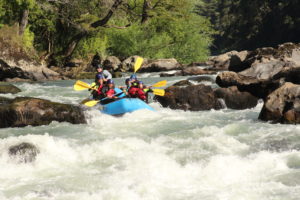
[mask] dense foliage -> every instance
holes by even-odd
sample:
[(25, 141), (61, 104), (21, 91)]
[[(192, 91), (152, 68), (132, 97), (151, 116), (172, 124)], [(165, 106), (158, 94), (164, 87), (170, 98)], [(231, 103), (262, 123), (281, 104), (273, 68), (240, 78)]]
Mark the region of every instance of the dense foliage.
[(209, 54), (209, 47), (212, 41), (211, 36), (213, 32), (209, 20), (195, 13), (195, 5), (198, 3), (194, 0), (0, 0), (0, 32), (8, 26), (18, 27), (19, 30), (14, 33), (23, 37), (23, 44), (27, 48), (34, 47), (41, 57), (49, 58), (56, 61), (57, 64), (62, 64), (74, 57), (79, 57), (89, 59), (97, 52), (102, 56), (111, 55), (117, 56), (123, 58), (133, 55), (139, 55), (150, 58), (164, 58), (175, 57), (180, 61), (186, 63), (193, 61), (204, 61)]
[(265, 46), (274, 46), (281, 43), (288, 42), (300, 42), (300, 4), (299, 0), (218, 0), (203, 0), (197, 7), (197, 13), (203, 16), (209, 17), (211, 22), (219, 33), (215, 38), (213, 49), (217, 53), (235, 49), (237, 50), (252, 49)]

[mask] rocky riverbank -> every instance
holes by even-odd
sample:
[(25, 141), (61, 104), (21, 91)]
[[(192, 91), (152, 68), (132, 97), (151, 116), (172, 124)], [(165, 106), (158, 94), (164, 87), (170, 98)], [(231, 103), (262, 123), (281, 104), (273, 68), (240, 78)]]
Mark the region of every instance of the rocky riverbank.
[(223, 99), (228, 108), (237, 109), (241, 109), (250, 108), (256, 105), (258, 99), (264, 100), (264, 105), (259, 117), (260, 120), (283, 123), (300, 123), (300, 117), (300, 44), (286, 43), (274, 48), (260, 48), (253, 51), (246, 51), (238, 52), (234, 51), (218, 56), (211, 57), (206, 64), (211, 65), (210, 70), (221, 70), (216, 79), (216, 83), (222, 88), (213, 89), (203, 85), (194, 85), (186, 84), (189, 86), (184, 87), (176, 85), (166, 88), (166, 97), (156, 97), (163, 106), (175, 109), (196, 110), (218, 109), (222, 108), (216, 99)]
[[(225, 107), (233, 109), (243, 109), (255, 107), (258, 99), (263, 99), (265, 104), (259, 119), (267, 121), (286, 123), (299, 123), (300, 109), (298, 109), (299, 100), (298, 89), (300, 82), (300, 44), (286, 43), (275, 48), (267, 47), (263, 48), (259, 48), (253, 51), (233, 51), (217, 56), (210, 57), (206, 63), (193, 63), (189, 65), (183, 65), (173, 58), (169, 59), (159, 59), (155, 60), (145, 59), (138, 72), (162, 72), (160, 76), (195, 76), (194, 79), (201, 78), (197, 75), (206, 75), (217, 74), (216, 82), (221, 88), (214, 89), (208, 86), (200, 84), (193, 84), (188, 80), (184, 82), (178, 83), (166, 89), (166, 93), (165, 97), (157, 97), (157, 100), (165, 107), (169, 107), (173, 109), (179, 109), (197, 111), (197, 110), (220, 109)], [(64, 68), (53, 67), (50, 69), (31, 60), (21, 59), (8, 59), (2, 54), (0, 58), (0, 81), (19, 81), (56, 80), (70, 78), (94, 78), (94, 70), (91, 64), (83, 63), (77, 60), (73, 60)], [(132, 56), (122, 61), (112, 55), (103, 60), (95, 60), (113, 73), (115, 77), (119, 77), (119, 73), (132, 71), (137, 56)], [(279, 107), (270, 106), (271, 102), (277, 102), (281, 102)], [(12, 92), (16, 90), (11, 87), (11, 91), (5, 92)]]

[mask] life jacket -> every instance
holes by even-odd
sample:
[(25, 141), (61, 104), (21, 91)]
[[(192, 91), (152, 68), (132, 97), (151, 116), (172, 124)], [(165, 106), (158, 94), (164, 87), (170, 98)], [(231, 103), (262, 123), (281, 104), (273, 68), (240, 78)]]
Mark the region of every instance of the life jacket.
[(131, 86), (128, 91), (128, 95), (129, 93), (130, 97), (135, 98), (139, 97), (138, 96), (137, 92), (138, 88), (133, 86)]
[(142, 89), (135, 87), (132, 86), (128, 91), (128, 92), (130, 96), (130, 97), (134, 98), (138, 98), (142, 100), (146, 100), (146, 96), (144, 91)]
[(106, 92), (106, 96), (111, 98), (112, 97), (114, 96), (115, 92), (116, 91), (112, 88), (110, 89)]

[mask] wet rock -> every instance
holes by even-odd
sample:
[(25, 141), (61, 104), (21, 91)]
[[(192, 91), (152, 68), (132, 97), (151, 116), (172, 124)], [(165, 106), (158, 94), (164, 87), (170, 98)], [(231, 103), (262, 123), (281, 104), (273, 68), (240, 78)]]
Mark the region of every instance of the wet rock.
[(17, 161), (19, 163), (27, 163), (35, 161), (36, 157), (39, 152), (38, 148), (32, 144), (28, 143), (21, 143), (17, 145), (15, 145), (10, 147), (8, 151), (10, 157)]
[(218, 75), (216, 79), (216, 83), (221, 87), (226, 87), (237, 86), (239, 90), (243, 92), (246, 91), (250, 93), (255, 97), (265, 99), (270, 93), (278, 88), (281, 84), (280, 80), (266, 79), (257, 79), (254, 77), (248, 76), (244, 76), (240, 74), (233, 72), (223, 72)]
[(254, 96), (247, 92), (240, 92), (236, 86), (232, 86), (234, 87), (224, 88), (216, 88), (214, 92), (216, 97), (224, 99), (226, 106), (231, 109), (236, 109), (240, 110), (243, 109), (247, 109), (252, 108), (256, 106), (258, 102), (258, 98), (254, 97)]
[(300, 85), (298, 85), (291, 83), (286, 83), (270, 94), (266, 99), (263, 107), (258, 118), (265, 121), (271, 121), (277, 123), (287, 123), (291, 124), (296, 123), (300, 123)]
[(164, 107), (169, 107), (172, 109), (176, 109), (196, 111), (205, 110), (216, 109), (220, 109), (223, 107), (222, 106), (216, 97), (215, 97), (213, 89), (211, 87), (207, 86), (200, 84), (202, 85), (195, 85), (184, 87), (173, 86), (169, 87), (164, 91), (166, 91), (165, 96), (161, 97), (162, 96), (156, 96), (156, 98), (160, 104)]
[(122, 64), (120, 60), (118, 60), (120, 59), (114, 56), (108, 56), (103, 62), (103, 67), (106, 69), (111, 69), (113, 71), (118, 71)]
[(0, 104), (0, 128), (13, 127), (23, 127), (29, 125), (35, 126), (44, 125), (48, 125), (53, 121), (74, 123), (72, 124), (86, 123), (85, 117), (82, 110), (77, 106), (59, 103), (53, 102), (46, 100), (36, 98), (24, 97), (18, 97), (5, 104)]
[(3, 94), (10, 93), (15, 94), (21, 92), (21, 90), (15, 86), (11, 84), (1, 84), (0, 82), (0, 93), (5, 93)]
[(182, 66), (176, 59), (172, 58), (170, 59), (165, 59), (149, 60), (145, 62), (144, 63), (142, 67), (139, 71), (142, 72), (157, 72), (166, 71), (177, 70), (182, 69)]
[(13, 100), (5, 97), (1, 97), (0, 95), (0, 106), (3, 105), (7, 105), (11, 103), (12, 101)]
[(182, 80), (178, 82), (173, 85), (174, 86), (189, 86), (194, 85), (188, 80)]

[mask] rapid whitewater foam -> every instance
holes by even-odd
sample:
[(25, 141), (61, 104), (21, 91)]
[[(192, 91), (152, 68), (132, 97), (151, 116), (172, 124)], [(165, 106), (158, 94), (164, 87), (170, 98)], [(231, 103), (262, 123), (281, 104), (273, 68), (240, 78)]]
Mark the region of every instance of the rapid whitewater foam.
[[(300, 192), (300, 142), (299, 137), (300, 127), (295, 125), (285, 125), (264, 123), (257, 120), (262, 104), (253, 109), (238, 111), (228, 109), (216, 111), (187, 112), (160, 107), (159, 103), (150, 103), (156, 111), (143, 110), (127, 114), (122, 117), (113, 117), (102, 114), (95, 108), (85, 110), (88, 124), (82, 125), (76, 125), (54, 122), (47, 126), (33, 127), (0, 129), (0, 199), (19, 200), (53, 199), (64, 200), (74, 199), (85, 200), (109, 200), (113, 199), (124, 200), (155, 200), (159, 199), (170, 200), (299, 200)], [(37, 84), (22, 83), (18, 85), (23, 91), (16, 96), (31, 96), (69, 103), (78, 103), (88, 95), (87, 91), (77, 92), (72, 90), (73, 81), (60, 81)], [(29, 142), (37, 146), (40, 152), (33, 163), (21, 164), (8, 155), (8, 148), (22, 142)], [(162, 79), (154, 77), (142, 80), (148, 84), (152, 84)], [(168, 79), (172, 82), (182, 79), (182, 77)], [(117, 83), (123, 83), (124, 79), (117, 79)]]

